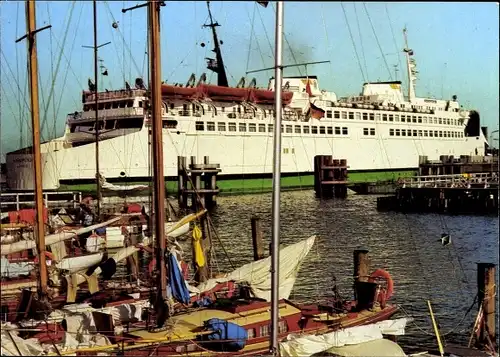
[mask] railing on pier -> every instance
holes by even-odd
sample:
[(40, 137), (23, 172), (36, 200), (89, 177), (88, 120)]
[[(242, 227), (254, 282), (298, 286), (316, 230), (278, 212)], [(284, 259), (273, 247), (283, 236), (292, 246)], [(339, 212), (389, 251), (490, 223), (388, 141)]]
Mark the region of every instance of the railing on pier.
[[(61, 206), (77, 208), (82, 199), (82, 192), (66, 191), (64, 192), (47, 192), (43, 193), (44, 205), (47, 207)], [(14, 209), (19, 210), (26, 207), (34, 207), (34, 193), (28, 192), (12, 192), (10, 193), (2, 193), (0, 196), (0, 207), (2, 211)]]
[(486, 188), (498, 186), (498, 175), (495, 173), (489, 172), (487, 173), (472, 173), (448, 175), (440, 175), (418, 176), (401, 179), (397, 182), (401, 188)]

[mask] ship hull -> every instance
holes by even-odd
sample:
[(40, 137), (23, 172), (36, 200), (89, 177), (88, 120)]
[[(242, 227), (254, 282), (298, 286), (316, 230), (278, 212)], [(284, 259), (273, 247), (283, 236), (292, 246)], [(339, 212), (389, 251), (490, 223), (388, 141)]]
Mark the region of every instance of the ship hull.
[[(363, 122), (323, 120), (311, 122), (285, 122), (284, 127), (305, 126), (322, 128), (342, 128), (342, 134), (299, 134), (282, 132), (282, 172), (284, 176), (298, 177), (291, 186), (311, 186), (315, 155), (331, 155), (335, 158), (346, 159), (351, 180), (355, 179), (353, 172), (374, 172), (374, 178), (377, 172), (394, 172), (397, 179), (397, 171), (412, 170), (418, 168), (419, 156), (426, 156), (431, 160), (438, 160), (440, 155), (484, 155), (484, 137), (439, 138), (389, 137), (389, 130), (385, 125)], [(271, 176), (273, 157), (273, 132), (247, 132), (233, 131), (209, 131), (206, 120), (204, 130), (198, 130), (196, 121), (191, 117), (179, 118), (176, 128), (163, 130), (164, 170), (166, 178), (177, 178), (177, 156), (195, 156), (198, 163), (203, 161), (203, 156), (208, 156), (211, 163), (220, 163), (219, 186), (223, 186), (224, 177), (234, 182), (241, 181), (240, 187), (255, 180), (250, 186), (268, 185), (265, 177)], [(136, 182), (151, 176), (152, 172), (150, 161), (149, 126), (144, 126), (140, 131), (100, 141), (100, 173), (111, 182), (123, 181)], [(95, 177), (95, 145), (91, 143), (75, 146), (55, 145), (61, 139), (42, 144), (43, 188), (47, 190), (60, 189), (62, 183), (75, 183), (92, 182)], [(27, 149), (7, 154), (7, 184), (11, 190), (33, 190), (32, 156)], [(377, 134), (373, 136), (363, 136), (363, 129), (368, 126), (376, 127)], [(249, 125), (271, 124), (271, 120), (244, 120)], [(460, 132), (464, 127), (444, 127), (436, 127)], [(236, 120), (234, 124), (242, 124), (242, 120)], [(225, 122), (228, 129), (231, 122)], [(214, 126), (220, 123), (214, 120)], [(422, 128), (418, 123), (415, 128)]]

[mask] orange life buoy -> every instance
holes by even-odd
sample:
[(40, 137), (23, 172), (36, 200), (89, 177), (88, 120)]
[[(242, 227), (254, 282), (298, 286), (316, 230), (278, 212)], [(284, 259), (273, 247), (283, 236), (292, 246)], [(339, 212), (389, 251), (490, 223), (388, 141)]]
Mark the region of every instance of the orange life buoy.
[(387, 284), (387, 290), (385, 294), (385, 299), (383, 300), (388, 300), (392, 297), (394, 290), (394, 283), (391, 276), (386, 270), (382, 269), (376, 269), (370, 276), (368, 280), (368, 281), (373, 283), (376, 280), (381, 278), (386, 280)]
[[(50, 260), (55, 262), (56, 261), (55, 257), (51, 252), (45, 251), (44, 254), (46, 258), (46, 260)], [(34, 263), (37, 264), (38, 264), (39, 260), (37, 255), (34, 259)]]

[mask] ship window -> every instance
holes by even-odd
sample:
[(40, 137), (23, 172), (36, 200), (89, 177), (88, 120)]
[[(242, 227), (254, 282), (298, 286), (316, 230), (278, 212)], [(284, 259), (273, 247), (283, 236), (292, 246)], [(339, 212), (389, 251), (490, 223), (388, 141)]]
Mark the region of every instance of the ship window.
[(434, 131), (434, 137), (438, 137), (438, 131)]
[(260, 326), (260, 334), (261, 338), (263, 336), (267, 336), (269, 333), (269, 326), (267, 325), (262, 325), (264, 326)]
[(293, 132), (292, 125), (286, 125), (286, 133), (291, 133)]
[(374, 114), (375, 113), (369, 113), (369, 118), (370, 120), (374, 120), (375, 119)]
[(203, 131), (204, 129), (204, 122), (200, 121), (197, 121), (195, 124), (196, 130), (199, 131)]
[(255, 329), (251, 328), (249, 329), (247, 329), (247, 335), (248, 339), (256, 338), (255, 337)]
[(324, 126), (320, 126), (320, 134), (325, 134), (326, 133), (325, 128)]
[(328, 134), (332, 135), (333, 133), (333, 128), (331, 127), (327, 127), (327, 134)]
[(207, 122), (207, 131), (215, 131), (215, 122)]
[(128, 103), (127, 107), (128, 106), (129, 107), (133, 107), (133, 102), (134, 104), (133, 100), (129, 100)]
[(405, 122), (406, 120), (406, 116), (405, 115), (401, 115), (401, 122)]
[(342, 127), (342, 134), (344, 135), (348, 135), (348, 128), (346, 127)]
[(401, 136), (406, 136), (406, 131), (407, 130), (403, 129), (401, 131)]
[(310, 132), (310, 127), (308, 126), (304, 126), (303, 129), (303, 133), (305, 134), (309, 134)]
[(382, 119), (383, 121), (387, 121), (387, 114), (382, 114)]
[(400, 136), (400, 129), (395, 129), (395, 134), (396, 136)]
[(113, 108), (118, 108), (118, 105), (119, 103), (115, 101), (114, 103), (113, 101)]
[(115, 129), (137, 128), (142, 128), (143, 124), (143, 118), (131, 118), (127, 119), (124, 119), (116, 121)]
[(413, 136), (417, 136), (417, 130), (413, 130)]
[(326, 113), (326, 118), (332, 118), (332, 111), (331, 110), (327, 110)]
[(443, 137), (443, 132), (441, 131), (439, 131), (439, 137)]
[(226, 123), (224, 122), (218, 122), (218, 131), (226, 131)]
[(126, 101), (120, 101), (120, 108), (125, 108), (127, 103)]
[(418, 116), (418, 123), (422, 123), (422, 117), (420, 116)]
[(223, 112), (225, 112), (225, 107), (221, 107), (221, 112), (225, 113)]
[(232, 122), (234, 123), (228, 123), (228, 131), (232, 132), (236, 132), (236, 123)]
[(429, 131), (425, 130), (424, 130), (423, 134), (424, 132), (424, 137), (428, 137), (428, 132)]
[(354, 112), (349, 112), (349, 119), (354, 119)]
[(239, 131), (242, 132), (246, 132), (246, 123), (239, 123)]
[(361, 118), (361, 113), (359, 112), (355, 112), (355, 118), (356, 120), (360, 120)]
[(254, 123), (249, 123), (248, 130), (249, 128), (249, 132), (256, 132), (256, 124)]
[(105, 109), (111, 109), (111, 103), (107, 102), (109, 103), (105, 103), (104, 105)]
[(281, 131), (283, 134), (284, 130), (284, 126), (282, 123), (281, 127)]
[(381, 115), (380, 117), (380, 113), (376, 113), (375, 116), (376, 116), (376, 120), (379, 121), (380, 121)]
[(431, 129), (429, 132), (429, 137), (434, 137), (434, 133)]
[(338, 111), (334, 111), (333, 114), (335, 119), (339, 119), (340, 117), (340, 112)]
[(417, 122), (417, 117), (416, 116), (412, 116), (412, 122), (415, 123)]
[(399, 115), (397, 114), (394, 115), (394, 120), (395, 122), (399, 122)]
[(442, 124), (442, 118), (438, 118), (438, 123), (441, 124)]
[(394, 136), (394, 129), (389, 129), (389, 134), (390, 136)]
[(390, 122), (394, 121), (394, 117), (393, 114), (389, 114), (389, 121), (392, 121)]
[(142, 108), (143, 104), (143, 102), (142, 101), (138, 101), (138, 107)]
[(298, 125), (296, 125), (294, 126), (295, 132), (296, 133), (300, 134), (301, 132), (301, 127)]
[(172, 102), (170, 105), (170, 109), (173, 110), (174, 109), (174, 105)]
[(341, 134), (341, 130), (340, 127), (335, 127), (335, 133), (336, 135), (340, 135)]
[(375, 134), (375, 128), (370, 128), (370, 135), (374, 136)]
[(347, 119), (347, 112), (343, 111), (341, 112), (342, 114), (342, 119)]
[(422, 123), (423, 121), (423, 123), (427, 123), (427, 117), (424, 116), (423, 119)]
[(288, 331), (288, 327), (286, 321), (287, 320), (281, 320), (280, 322), (279, 320), (278, 332), (279, 334), (286, 333)]
[(284, 154), (288, 154), (289, 153), (289, 149), (288, 148), (284, 148), (283, 151)]
[[(175, 120), (167, 120), (163, 121), (163, 128), (171, 129), (175, 129), (177, 126), (178, 122)], [(216, 124), (212, 123), (214, 125), (214, 129), (212, 130), (215, 130), (215, 125)], [(211, 123), (207, 123), (208, 126)], [(210, 130), (209, 128), (208, 130)]]
[(368, 135), (369, 133), (369, 129), (367, 128), (363, 128), (363, 135)]
[(363, 120), (368, 120), (368, 113), (367, 112), (363, 112), (363, 116), (362, 114), (363, 118)]
[(273, 132), (273, 124), (268, 124), (268, 132)]
[(422, 134), (422, 130), (418, 130), (418, 136), (420, 136), (421, 138)]
[(105, 129), (109, 129), (107, 130), (113, 129), (115, 124), (115, 120), (106, 120), (105, 123)]
[(319, 127), (315, 126), (310, 127), (312, 128), (311, 133), (313, 134), (317, 134), (318, 132), (318, 128)]
[(265, 124), (259, 124), (258, 127), (259, 132), (264, 132), (266, 131), (266, 127)]

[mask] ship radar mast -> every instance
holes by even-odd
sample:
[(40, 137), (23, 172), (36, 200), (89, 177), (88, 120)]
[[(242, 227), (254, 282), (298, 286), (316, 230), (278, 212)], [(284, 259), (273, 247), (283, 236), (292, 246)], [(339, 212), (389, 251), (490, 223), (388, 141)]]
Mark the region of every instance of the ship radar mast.
[(213, 39), (215, 47), (214, 47), (213, 51), (216, 55), (216, 59), (210, 58), (206, 58), (207, 62), (207, 68), (218, 74), (217, 86), (228, 87), (228, 82), (226, 73), (222, 57), (220, 45), (223, 41), (219, 42), (216, 31), (216, 27), (220, 25), (216, 22), (214, 23), (210, 8), (210, 1), (207, 1), (207, 5), (210, 22), (211, 23), (203, 25), (203, 27), (209, 27), (212, 29)]
[(406, 54), (407, 67), (408, 77), (408, 101), (411, 102), (415, 99), (415, 82), (417, 78), (418, 71), (416, 69), (416, 63), (413, 57), (414, 53), (413, 50), (408, 47), (407, 31), (406, 26), (403, 30), (403, 33), (405, 42), (405, 46), (404, 51)]

